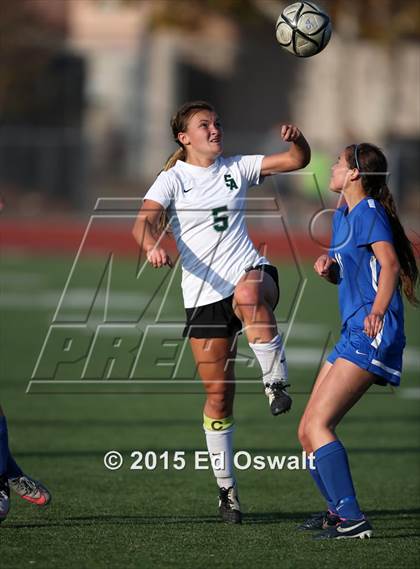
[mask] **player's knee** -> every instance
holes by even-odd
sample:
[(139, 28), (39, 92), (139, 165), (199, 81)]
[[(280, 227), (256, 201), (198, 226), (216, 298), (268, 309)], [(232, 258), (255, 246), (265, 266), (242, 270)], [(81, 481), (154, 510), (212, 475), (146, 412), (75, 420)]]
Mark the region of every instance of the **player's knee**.
[(311, 438), (308, 433), (307, 428), (306, 418), (302, 420), (299, 426), (298, 431), (298, 438), (302, 447), (303, 450), (308, 454), (313, 452), (313, 445), (311, 439)]
[(333, 432), (334, 427), (331, 423), (328, 418), (323, 416), (321, 412), (315, 412), (308, 415), (305, 420), (304, 435), (308, 440), (311, 445), (314, 437), (316, 438), (321, 432), (329, 431)]
[(249, 312), (254, 312), (256, 306), (262, 303), (263, 299), (257, 287), (252, 285), (246, 284), (238, 284), (235, 290), (234, 297), (235, 301), (238, 306), (241, 313), (246, 314)]
[(298, 432), (298, 438), (301, 445), (304, 450), (308, 450), (307, 449), (310, 445), (310, 441), (306, 431), (306, 421), (301, 421), (299, 425)]
[(304, 435), (306, 438), (310, 439), (312, 435), (316, 434), (323, 426), (323, 422), (322, 418), (315, 413), (312, 413), (307, 416), (305, 420), (305, 424), (303, 429)]
[(213, 416), (227, 416), (232, 414), (233, 400), (233, 395), (234, 394), (227, 390), (222, 392), (208, 394), (206, 406), (212, 410)]

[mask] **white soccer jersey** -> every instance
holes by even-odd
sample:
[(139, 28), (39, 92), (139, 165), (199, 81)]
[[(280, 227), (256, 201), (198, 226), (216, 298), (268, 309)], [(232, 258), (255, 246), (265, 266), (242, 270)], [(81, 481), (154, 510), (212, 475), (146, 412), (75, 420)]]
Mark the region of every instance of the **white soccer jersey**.
[(263, 155), (251, 155), (249, 156), (219, 157), (212, 165), (206, 168), (197, 166), (178, 160), (172, 168), (159, 174), (156, 180), (143, 198), (158, 202), (167, 209), (182, 264), (182, 287), (185, 307), (190, 308), (210, 304), (232, 295), (235, 287), (247, 268), (259, 264), (267, 264), (269, 261), (258, 253), (248, 235), (244, 214), (246, 203), (246, 192), (249, 186), (259, 184)]

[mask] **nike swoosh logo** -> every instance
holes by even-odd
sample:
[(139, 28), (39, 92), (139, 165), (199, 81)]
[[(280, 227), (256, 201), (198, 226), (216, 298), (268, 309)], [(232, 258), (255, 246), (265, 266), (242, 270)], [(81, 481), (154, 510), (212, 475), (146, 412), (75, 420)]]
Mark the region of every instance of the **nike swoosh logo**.
[(360, 352), (359, 350), (356, 350), (356, 354), (361, 355), (367, 355), (367, 353)]
[(31, 503), (38, 505), (45, 505), (47, 502), (47, 500), (44, 495), (37, 498), (36, 498), (21, 496), (22, 498)]
[(356, 529), (365, 523), (365, 520), (362, 520), (361, 522), (356, 525), (347, 528), (343, 528), (338, 525), (336, 528), (336, 531), (340, 533), (346, 533), (352, 531)]
[(187, 193), (193, 189), (194, 188), (188, 188), (190, 189), (185, 190), (187, 189), (183, 189), (183, 192), (186, 193)]

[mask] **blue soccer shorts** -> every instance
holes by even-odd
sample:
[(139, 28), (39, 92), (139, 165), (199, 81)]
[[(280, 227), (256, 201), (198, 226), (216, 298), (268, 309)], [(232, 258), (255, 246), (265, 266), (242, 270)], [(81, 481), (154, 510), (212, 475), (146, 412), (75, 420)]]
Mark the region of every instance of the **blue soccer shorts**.
[(399, 386), (401, 377), (403, 353), (405, 345), (405, 337), (401, 318), (389, 311), (385, 314), (382, 329), (374, 339), (363, 332), (363, 322), (366, 311), (359, 310), (354, 316), (347, 320), (341, 331), (341, 336), (334, 348), (328, 356), (327, 361), (333, 364), (337, 358), (342, 358), (352, 362), (358, 366), (378, 376), (377, 384)]

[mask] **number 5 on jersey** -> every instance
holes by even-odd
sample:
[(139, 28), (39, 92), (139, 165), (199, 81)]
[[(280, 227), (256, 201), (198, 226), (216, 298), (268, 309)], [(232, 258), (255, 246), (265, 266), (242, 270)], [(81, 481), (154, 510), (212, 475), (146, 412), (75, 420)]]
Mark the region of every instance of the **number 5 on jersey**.
[(226, 215), (220, 215), (220, 213), (225, 212), (229, 211), (228, 210), (227, 206), (223, 206), (216, 208), (212, 209), (213, 221), (213, 226), (216, 231), (221, 232), (228, 228), (228, 216)]

